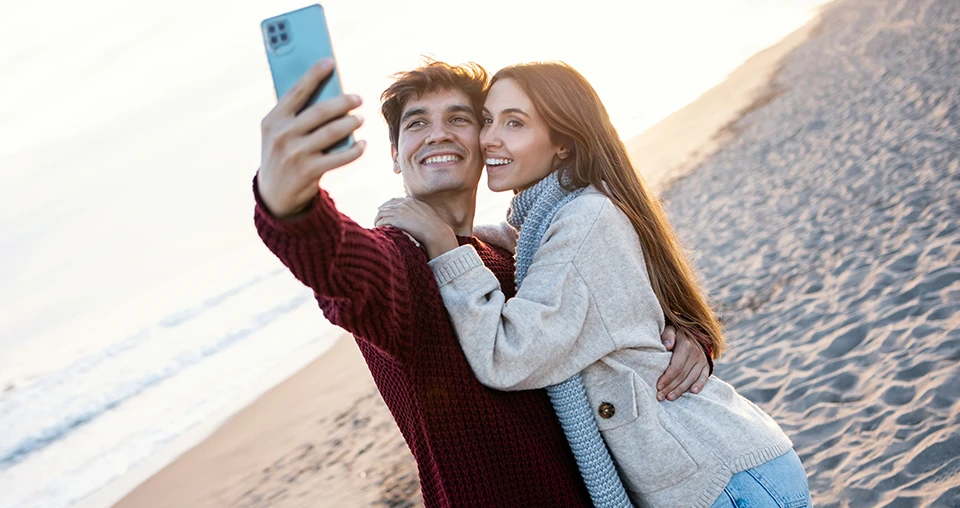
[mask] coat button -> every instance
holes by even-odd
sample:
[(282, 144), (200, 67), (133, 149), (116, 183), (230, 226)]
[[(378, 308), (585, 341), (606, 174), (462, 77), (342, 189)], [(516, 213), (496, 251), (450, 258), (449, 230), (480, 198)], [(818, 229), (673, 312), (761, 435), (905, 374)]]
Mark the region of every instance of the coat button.
[(598, 407), (598, 412), (601, 418), (608, 419), (614, 416), (616, 410), (614, 406), (610, 403), (604, 402)]

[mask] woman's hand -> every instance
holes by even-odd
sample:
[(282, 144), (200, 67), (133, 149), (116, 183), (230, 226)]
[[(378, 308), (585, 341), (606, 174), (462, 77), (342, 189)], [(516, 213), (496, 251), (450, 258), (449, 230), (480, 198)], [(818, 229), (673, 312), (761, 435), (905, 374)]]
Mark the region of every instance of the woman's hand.
[(403, 230), (419, 242), (426, 250), (429, 259), (433, 259), (460, 246), (453, 231), (436, 213), (433, 209), (424, 203), (412, 198), (394, 198), (381, 205), (375, 220), (375, 226), (392, 226)]
[(673, 401), (688, 391), (695, 394), (699, 393), (704, 387), (710, 374), (710, 365), (706, 357), (705, 351), (695, 339), (682, 332), (678, 332), (673, 326), (667, 324), (661, 337), (663, 343), (667, 350), (672, 352), (671, 360), (667, 369), (658, 381), (657, 386), (657, 399), (661, 402), (665, 400)]

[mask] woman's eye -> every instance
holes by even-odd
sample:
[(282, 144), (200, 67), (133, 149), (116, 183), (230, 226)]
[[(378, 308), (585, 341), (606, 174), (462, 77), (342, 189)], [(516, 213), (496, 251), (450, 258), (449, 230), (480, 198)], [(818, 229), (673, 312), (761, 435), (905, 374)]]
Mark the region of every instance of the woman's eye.
[(485, 118), (484, 117), (483, 122), (485, 125), (489, 125), (493, 123), (493, 122), (492, 118)]
[(508, 126), (513, 127), (522, 127), (523, 124), (520, 122), (516, 120), (509, 120), (507, 123)]

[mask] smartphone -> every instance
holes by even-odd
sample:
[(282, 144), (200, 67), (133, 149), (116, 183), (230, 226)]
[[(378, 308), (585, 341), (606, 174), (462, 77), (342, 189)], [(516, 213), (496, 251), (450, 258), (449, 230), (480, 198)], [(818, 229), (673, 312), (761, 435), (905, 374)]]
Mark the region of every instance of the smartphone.
[[(278, 99), (288, 92), (307, 70), (324, 58), (330, 58), (335, 60), (324, 10), (321, 5), (315, 4), (264, 20), (261, 24), (264, 43), (276, 93)], [(323, 82), (306, 103), (305, 108), (319, 101), (335, 97), (343, 93), (338, 70), (335, 63), (333, 72), (329, 78)], [(351, 147), (355, 141), (351, 135), (326, 150), (327, 153), (341, 150)]]

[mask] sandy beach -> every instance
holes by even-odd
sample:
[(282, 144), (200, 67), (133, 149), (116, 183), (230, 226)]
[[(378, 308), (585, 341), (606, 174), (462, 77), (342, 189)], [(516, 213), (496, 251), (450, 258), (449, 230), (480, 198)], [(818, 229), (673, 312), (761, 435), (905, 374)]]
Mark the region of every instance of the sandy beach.
[[(726, 326), (730, 351), (717, 363), (716, 373), (773, 416), (793, 440), (807, 470), (814, 501), (818, 507), (897, 506), (960, 506), (960, 149), (960, 4), (952, 0), (839, 0), (827, 6), (819, 19), (745, 63), (727, 81), (626, 144), (667, 203), (670, 216), (690, 252)], [(232, 417), (209, 437), (128, 493), (116, 506), (124, 508), (244, 506), (421, 506), (416, 467), (351, 338), (346, 335), (328, 352)]]

